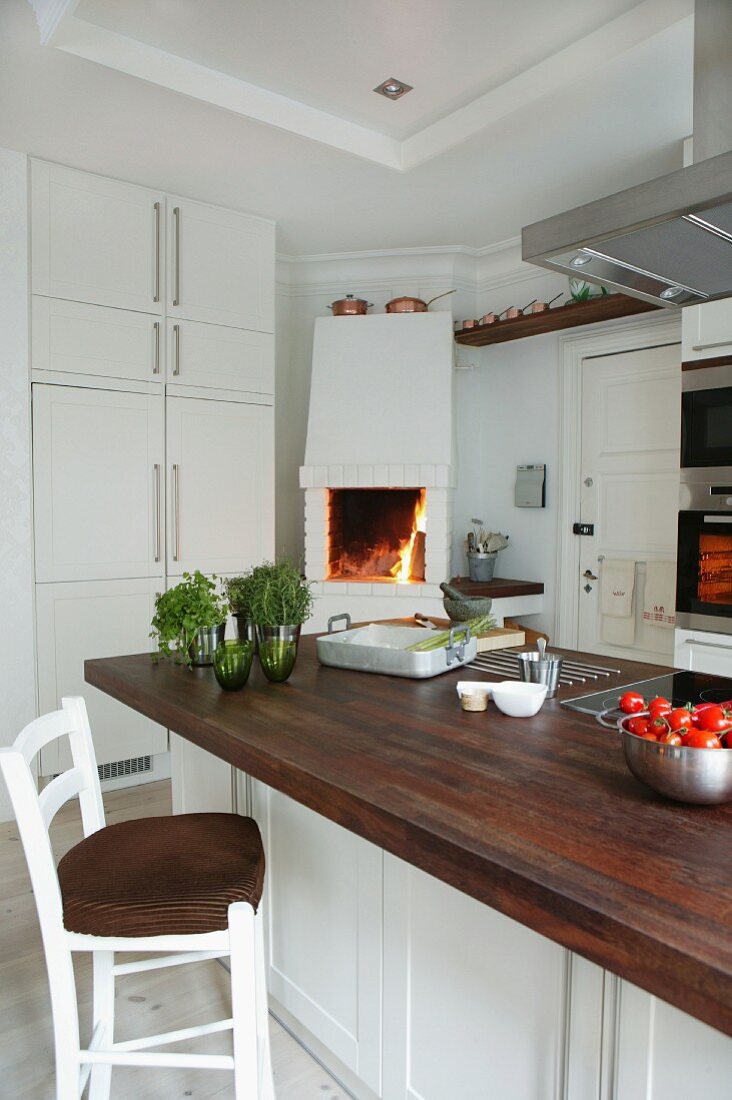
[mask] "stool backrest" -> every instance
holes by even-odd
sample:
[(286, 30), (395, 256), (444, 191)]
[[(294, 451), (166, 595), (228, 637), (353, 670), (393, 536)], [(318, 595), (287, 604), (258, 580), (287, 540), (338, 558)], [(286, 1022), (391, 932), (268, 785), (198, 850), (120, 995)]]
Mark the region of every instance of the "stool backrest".
[[(83, 830), (85, 837), (104, 827), (105, 819), (97, 767), (85, 703), (82, 697), (63, 698), (61, 709), (42, 716), (27, 725), (10, 748), (0, 749), (0, 767), (8, 789), (21, 837), (35, 895), (44, 939), (52, 928), (61, 928), (62, 908), (55, 863), (48, 832), (50, 824), (58, 811), (66, 802), (78, 796), (81, 810)], [(68, 735), (72, 758), (72, 767), (55, 777), (39, 794), (30, 766), (37, 753), (49, 742)]]

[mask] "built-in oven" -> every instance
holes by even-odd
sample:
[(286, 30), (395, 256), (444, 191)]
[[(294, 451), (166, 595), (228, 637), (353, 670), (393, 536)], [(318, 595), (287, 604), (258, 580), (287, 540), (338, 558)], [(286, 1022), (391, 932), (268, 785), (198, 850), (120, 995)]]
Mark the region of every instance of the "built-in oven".
[(732, 362), (724, 365), (683, 370), (682, 378), (681, 468), (732, 467)]
[(718, 469), (711, 472), (722, 476), (709, 481), (694, 480), (694, 472), (682, 470), (678, 529), (676, 615), (679, 628), (732, 632), (732, 470)]

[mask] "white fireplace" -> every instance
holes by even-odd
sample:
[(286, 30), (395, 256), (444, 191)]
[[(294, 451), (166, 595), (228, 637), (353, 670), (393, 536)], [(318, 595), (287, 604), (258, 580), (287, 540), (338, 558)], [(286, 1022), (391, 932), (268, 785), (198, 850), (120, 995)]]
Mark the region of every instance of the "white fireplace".
[(324, 630), (329, 616), (347, 611), (354, 620), (412, 615), (418, 611), (430, 615), (443, 614), (440, 582), (451, 576), (452, 508), (456, 474), (453, 395), (454, 349), (452, 316), (448, 311), (432, 313), (323, 318), (316, 320), (305, 462), (300, 471), (300, 483), (305, 492), (305, 571), (317, 597), (312, 629)]

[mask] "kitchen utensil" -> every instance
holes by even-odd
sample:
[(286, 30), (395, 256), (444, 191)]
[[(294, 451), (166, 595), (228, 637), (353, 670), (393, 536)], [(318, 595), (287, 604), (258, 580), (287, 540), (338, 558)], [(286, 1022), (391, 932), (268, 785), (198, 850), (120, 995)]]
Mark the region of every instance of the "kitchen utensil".
[(462, 597), (458, 599), (444, 597), (443, 602), (444, 610), (452, 622), (464, 622), (490, 613), (493, 599), (484, 597)]
[(493, 578), (498, 551), (482, 554), (468, 550), (467, 554), (470, 580), (483, 583), (490, 582)]
[(250, 641), (228, 640), (220, 643), (213, 656), (213, 666), (216, 679), (220, 686), (227, 691), (235, 691), (243, 688), (249, 676), (254, 654), (254, 644)]
[(561, 292), (547, 302), (542, 302), (536, 301), (530, 306), (529, 311), (530, 314), (534, 314), (543, 312), (549, 309), (553, 303), (563, 296), (563, 292)]
[(460, 680), (456, 685), (456, 690), (459, 698), (464, 692), (473, 692), (482, 693), (490, 697), (493, 685), (489, 682), (470, 680)]
[(477, 319), (466, 319), (461, 322), (459, 327), (461, 331), (471, 329), (478, 326), (479, 323)]
[(512, 717), (529, 717), (535, 715), (541, 708), (548, 693), (547, 684), (509, 681), (504, 681), (492, 685), (492, 696), (496, 705), (501, 712)]
[(507, 320), (515, 319), (523, 315), (524, 311), (527, 309), (537, 301), (536, 298), (523, 307), (517, 307), (513, 306), (504, 311)]
[(365, 315), (368, 309), (372, 307), (374, 303), (368, 303), (365, 299), (357, 298), (352, 294), (347, 294), (344, 298), (337, 300), (326, 307), (332, 310), (333, 316)]
[(440, 588), (447, 597), (454, 600), (465, 600), (470, 598), (460, 591), (460, 590), (446, 582), (440, 582)]
[(403, 313), (426, 312), (431, 304), (438, 299), (448, 296), (456, 292), (456, 290), (452, 290), (442, 293), (425, 302), (424, 300), (415, 297), (405, 296), (395, 298), (386, 303), (385, 309), (386, 313)]
[(490, 312), (483, 315), (480, 319), (480, 324), (483, 325), (491, 324), (499, 319), (499, 315), (494, 312)]
[(552, 698), (556, 695), (562, 670), (563, 660), (562, 656), (546, 657), (545, 650), (521, 652), (516, 655), (518, 660), (521, 681), (546, 685), (548, 697)]
[[(329, 618), (328, 633), (316, 639), (316, 652), (321, 663), (329, 666), (417, 679), (429, 678), (458, 667), (474, 659), (477, 652), (477, 641), (474, 636), (459, 644), (452, 639), (449, 646), (423, 652), (411, 652), (407, 649), (417, 641), (428, 640), (431, 634), (438, 635), (441, 631), (418, 630), (414, 628), (371, 623), (365, 627), (351, 628), (350, 616), (342, 615)], [(346, 631), (333, 632), (334, 623), (345, 618), (347, 625)]]
[(617, 722), (621, 735), (626, 763), (634, 776), (651, 789), (671, 799), (681, 802), (712, 805), (732, 801), (732, 749), (699, 749), (681, 746), (677, 747), (646, 740), (629, 732), (625, 726), (630, 716), (625, 716)]

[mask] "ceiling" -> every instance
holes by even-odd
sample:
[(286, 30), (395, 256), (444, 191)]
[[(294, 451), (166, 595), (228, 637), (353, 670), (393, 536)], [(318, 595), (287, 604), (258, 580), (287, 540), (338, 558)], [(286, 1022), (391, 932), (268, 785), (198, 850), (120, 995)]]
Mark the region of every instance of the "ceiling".
[[(328, 0), (78, 0), (57, 23), (61, 0), (32, 0), (43, 37), (26, 0), (4, 0), (0, 6), (0, 145), (277, 219), (279, 251), (295, 255), (440, 246), (478, 248), (514, 237), (523, 224), (672, 170), (681, 164), (681, 141), (691, 130), (692, 23), (689, 0), (603, 0), (602, 6), (581, 0), (419, 0), (388, 5), (382, 0), (363, 0), (357, 8)], [(370, 90), (390, 75), (414, 84), (416, 90), (393, 104)]]

